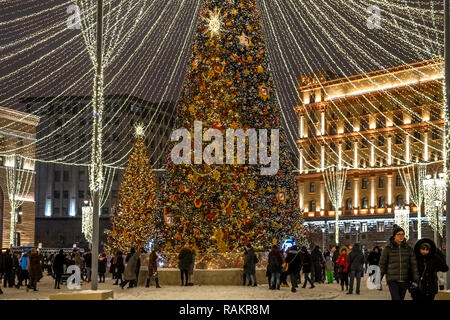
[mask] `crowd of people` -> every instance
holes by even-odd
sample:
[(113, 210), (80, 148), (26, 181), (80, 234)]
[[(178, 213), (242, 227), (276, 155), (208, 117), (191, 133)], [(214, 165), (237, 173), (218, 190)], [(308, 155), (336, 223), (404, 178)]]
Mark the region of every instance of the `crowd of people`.
[[(322, 253), (319, 246), (313, 246), (311, 252), (304, 246), (299, 249), (295, 244), (283, 253), (277, 245), (273, 246), (268, 256), (268, 263), (266, 273), (270, 290), (280, 290), (280, 286), (288, 287), (287, 279), (289, 276), (291, 291), (295, 292), (302, 280), (300, 275), (304, 276), (302, 289), (309, 284), (311, 289), (315, 287), (314, 283), (338, 283), (343, 291), (350, 295), (355, 291), (358, 296), (361, 292), (361, 280), (364, 275), (372, 276), (376, 290), (382, 290), (381, 280), (385, 277), (392, 300), (404, 300), (407, 290), (411, 293), (412, 300), (433, 300), (438, 291), (438, 272), (446, 272), (450, 269), (446, 264), (444, 254), (439, 250), (431, 239), (420, 239), (413, 248), (407, 244), (404, 230), (395, 224), (393, 231), (393, 235), (383, 249), (376, 245), (371, 252), (363, 249), (360, 244), (356, 243), (352, 246), (336, 246)], [(244, 283), (247, 276), (246, 266), (244, 263)], [(254, 261), (247, 257), (248, 253), (246, 253), (246, 261)], [(375, 276), (378, 270), (379, 276)]]
[[(438, 279), (437, 272), (446, 272), (450, 269), (446, 264), (444, 255), (431, 239), (419, 239), (413, 248), (406, 242), (404, 229), (395, 225), (392, 236), (384, 248), (375, 246), (371, 252), (365, 251), (359, 243), (347, 246), (335, 246), (322, 253), (320, 246), (313, 246), (310, 252), (306, 246), (299, 247), (295, 244), (283, 250), (274, 244), (268, 255), (266, 274), (270, 290), (280, 290), (280, 287), (289, 287), (288, 280), (289, 279), (291, 291), (295, 292), (304, 279), (302, 289), (309, 284), (311, 289), (315, 288), (315, 283), (339, 283), (341, 290), (350, 295), (355, 291), (358, 296), (361, 292), (361, 279), (366, 274), (373, 276), (375, 288), (382, 291), (381, 280), (385, 278), (392, 300), (403, 300), (408, 290), (414, 300), (433, 300), (438, 291)], [(4, 287), (19, 289), (24, 286), (28, 290), (38, 291), (37, 284), (45, 271), (55, 279), (54, 288), (59, 290), (63, 281), (68, 280), (67, 268), (72, 265), (78, 266), (81, 271), (82, 281), (90, 282), (92, 271), (92, 254), (90, 249), (83, 253), (76, 249), (70, 252), (59, 251), (56, 255), (41, 254), (37, 249), (33, 248), (31, 250), (19, 253), (6, 249), (0, 256), (0, 274)], [(147, 288), (153, 280), (156, 288), (160, 288), (158, 274), (158, 246), (153, 246), (149, 253), (143, 248), (133, 248), (125, 255), (117, 249), (110, 258), (104, 251), (98, 256), (98, 281), (104, 283), (108, 268), (115, 285), (131, 288), (136, 287), (138, 283), (144, 283)], [(194, 247), (188, 243), (183, 245), (178, 255), (178, 264), (182, 286), (194, 286), (193, 279), (196, 253)], [(243, 278), (243, 285), (257, 286), (256, 267), (259, 262), (258, 255), (249, 243), (244, 249)], [(373, 275), (378, 272), (378, 277)]]

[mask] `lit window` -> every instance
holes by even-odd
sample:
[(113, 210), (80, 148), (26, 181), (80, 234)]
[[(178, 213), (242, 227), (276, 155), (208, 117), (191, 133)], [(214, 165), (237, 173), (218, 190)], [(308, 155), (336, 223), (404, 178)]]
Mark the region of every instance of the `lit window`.
[(361, 232), (363, 233), (367, 232), (367, 222), (362, 222), (361, 225)]

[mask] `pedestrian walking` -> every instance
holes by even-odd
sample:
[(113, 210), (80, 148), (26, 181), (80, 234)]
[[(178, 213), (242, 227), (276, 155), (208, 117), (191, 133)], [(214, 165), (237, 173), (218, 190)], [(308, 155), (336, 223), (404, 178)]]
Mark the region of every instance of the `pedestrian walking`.
[(268, 272), (271, 276), (269, 289), (276, 290), (280, 290), (280, 278), (282, 269), (283, 259), (282, 255), (278, 246), (274, 244), (268, 256)]
[(419, 276), (419, 281), (417, 290), (411, 292), (412, 300), (421, 301), (430, 301), (434, 300), (435, 296), (438, 292), (438, 281), (437, 272), (447, 272), (449, 268), (446, 263), (445, 257), (439, 249), (437, 249), (435, 243), (430, 239), (425, 238), (418, 241), (415, 246), (414, 250), (417, 261)]
[(333, 272), (334, 278), (338, 284), (340, 283), (339, 274), (339, 267), (337, 263), (337, 261), (339, 254), (339, 250), (340, 252), (339, 246), (334, 246), (331, 251), (332, 255), (332, 260), (334, 267), (334, 274)]
[(43, 277), (42, 272), (40, 260), (40, 256), (35, 248), (32, 248), (31, 251), (29, 258), (29, 270), (30, 284), (29, 288), (35, 290), (33, 291), (38, 291), (37, 288), (37, 282)]
[[(126, 264), (124, 274), (124, 281), (119, 285), (122, 289), (126, 286), (125, 285), (129, 283), (129, 284), (128, 288), (132, 288), (136, 286), (137, 277), (136, 276), (136, 271), (137, 265), (139, 258), (139, 254), (140, 253), (136, 252), (135, 248), (130, 248), (130, 252), (127, 256), (126, 260)], [(140, 251), (139, 249), (138, 247), (138, 251)]]
[(348, 262), (350, 266), (350, 281), (349, 290), (347, 294), (353, 294), (353, 287), (355, 276), (356, 278), (356, 294), (359, 295), (360, 293), (360, 283), (364, 268), (365, 258), (363, 253), (361, 250), (360, 244), (355, 243), (352, 250), (348, 256)]
[(322, 275), (322, 267), (325, 261), (322, 253), (319, 246), (315, 246), (312, 252), (311, 251), (312, 268), (311, 272), (313, 273), (312, 278), (314, 282), (319, 282), (319, 283), (323, 282)]
[(28, 252), (23, 252), (21, 257), (19, 261), (19, 265), (20, 271), (18, 284), (17, 284), (16, 288), (20, 289), (19, 288), (23, 285), (23, 281), (25, 281), (25, 286), (28, 286), (29, 272), (28, 274), (29, 262)]
[(325, 261), (325, 269), (327, 282), (328, 284), (332, 284), (334, 280), (333, 275), (334, 270), (334, 266), (330, 252), (328, 252), (324, 255)]
[(188, 272), (189, 279), (188, 286), (193, 286), (194, 284), (194, 271), (195, 265), (196, 251), (193, 244), (190, 245), (191, 257), (192, 255), (191, 263), (189, 267)]
[(301, 250), (302, 258), (302, 269), (304, 276), (304, 283), (302, 287), (302, 288), (306, 288), (307, 283), (309, 282), (311, 286), (310, 285), (310, 289), (314, 288), (315, 287), (313, 281), (310, 276), (313, 266), (312, 259), (310, 254), (305, 246), (303, 246)]
[(347, 290), (347, 292), (349, 288), (348, 277), (349, 269), (348, 254), (348, 250), (344, 245), (339, 251), (339, 255), (336, 261), (336, 265), (338, 266), (338, 271), (341, 287), (341, 291), (344, 291), (344, 284), (345, 286), (345, 290)]
[(404, 300), (405, 294), (409, 287), (414, 288), (418, 286), (419, 277), (416, 257), (413, 248), (408, 245), (405, 239), (405, 231), (400, 227), (394, 224), (393, 234), (382, 253), (379, 266), (380, 266), (381, 280), (386, 275), (387, 286), (388, 285), (392, 300)]
[(92, 253), (90, 249), (87, 249), (86, 253), (83, 255), (86, 271), (87, 277), (87, 281), (89, 282), (91, 281), (91, 277), (92, 271), (91, 272), (92, 264)]
[(156, 288), (161, 288), (159, 284), (158, 272), (157, 268), (158, 260), (158, 255), (157, 253), (159, 249), (156, 245), (154, 245), (151, 252), (149, 256), (148, 269), (148, 276), (146, 284), (147, 289), (148, 288), (150, 284), (151, 279), (153, 278), (155, 282)]
[(118, 285), (120, 279), (120, 285), (123, 282), (122, 275), (124, 273), (125, 267), (123, 259), (123, 253), (119, 250), (117, 250), (114, 256), (111, 264), (110, 271), (113, 275), (113, 281), (115, 278), (116, 282), (112, 284), (114, 285)]
[(99, 283), (104, 283), (105, 281), (105, 275), (107, 268), (107, 260), (106, 253), (103, 252), (98, 259), (98, 267)]
[(52, 271), (55, 277), (55, 283), (54, 288), (56, 289), (60, 289), (62, 275), (64, 274), (64, 265), (68, 264), (67, 263), (66, 258), (63, 251), (62, 248), (57, 255), (55, 257), (53, 261), (52, 267), (53, 271)]

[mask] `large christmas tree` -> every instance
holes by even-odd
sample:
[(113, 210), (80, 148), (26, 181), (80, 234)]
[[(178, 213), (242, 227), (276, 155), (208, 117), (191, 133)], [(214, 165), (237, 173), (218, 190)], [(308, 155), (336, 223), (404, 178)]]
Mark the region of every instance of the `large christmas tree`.
[(147, 155), (147, 148), (144, 142), (144, 134), (143, 127), (139, 125), (135, 129), (136, 141), (125, 170), (122, 179), (119, 192), (119, 202), (115, 209), (111, 218), (112, 228), (108, 233), (108, 249), (119, 249), (123, 252), (128, 252), (131, 247), (137, 248), (146, 246), (155, 232), (154, 217), (158, 209), (157, 184), (153, 173), (149, 166), (149, 159)]
[[(182, 243), (191, 242), (202, 252), (222, 252), (239, 251), (249, 243), (261, 250), (268, 250), (272, 244), (281, 242), (288, 236), (293, 236), (304, 242), (304, 231), (298, 203), (296, 180), (293, 172), (295, 168), (290, 157), (286, 138), (280, 125), (280, 113), (275, 101), (275, 93), (263, 37), (260, 13), (254, 0), (205, 0), (201, 10), (194, 42), (192, 57), (178, 106), (177, 128), (187, 128), (193, 139), (187, 143), (191, 146), (183, 164), (176, 164), (171, 156), (167, 165), (168, 183), (164, 191), (167, 198), (164, 214), (164, 221), (160, 221), (161, 239), (167, 252), (178, 250)], [(200, 155), (192, 150), (199, 141), (194, 138), (194, 122), (202, 126), (200, 137), (210, 128), (219, 129), (225, 139), (227, 129), (257, 129), (269, 129), (268, 145), (271, 143), (270, 129), (279, 129), (279, 171), (274, 175), (262, 175), (260, 170), (262, 157), (258, 152), (259, 164), (249, 164), (250, 139), (246, 139), (247, 144), (244, 164), (230, 164), (225, 159), (231, 149), (217, 136), (210, 138), (213, 142)], [(206, 154), (223, 159), (223, 164), (208, 164), (200, 158)], [(171, 144), (171, 150), (180, 143), (182, 139)], [(272, 155), (278, 150), (270, 148)]]

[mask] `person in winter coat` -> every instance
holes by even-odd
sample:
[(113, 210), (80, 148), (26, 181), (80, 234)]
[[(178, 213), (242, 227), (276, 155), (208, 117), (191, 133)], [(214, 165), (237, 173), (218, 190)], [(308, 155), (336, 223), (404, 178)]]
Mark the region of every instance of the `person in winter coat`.
[(247, 252), (244, 259), (244, 272), (249, 282), (248, 286), (254, 285), (252, 286), (257, 286), (256, 277), (256, 265), (259, 261), (250, 243), (247, 246)]
[(13, 286), (15, 286), (16, 280), (16, 275), (19, 282), (20, 274), (20, 263), (19, 265), (20, 254), (18, 253), (13, 253), (12, 257), (13, 263)]
[[(128, 260), (126, 263), (124, 274), (124, 281), (119, 286), (123, 289), (128, 282), (129, 284), (129, 288), (135, 287), (137, 278), (136, 277), (136, 273), (137, 263), (139, 259), (139, 253), (133, 248), (130, 249), (130, 254), (127, 256)], [(140, 251), (139, 247), (137, 251)]]
[(19, 265), (20, 269), (19, 279), (18, 283), (16, 287), (17, 288), (19, 289), (23, 284), (23, 281), (25, 281), (25, 286), (28, 286), (28, 282), (29, 276), (28, 272), (29, 264), (28, 252), (23, 252), (21, 257), (19, 261)]
[(64, 273), (64, 265), (66, 265), (66, 257), (64, 254), (63, 250), (61, 249), (54, 259), (52, 269), (53, 267), (53, 272), (55, 276), (55, 284), (54, 288), (56, 289), (60, 289), (61, 280), (62, 276)]
[(360, 245), (361, 244), (355, 243), (352, 250), (348, 256), (348, 262), (350, 266), (350, 286), (349, 290), (347, 294), (353, 294), (353, 287), (355, 276), (356, 278), (356, 294), (360, 295), (360, 286), (361, 278), (364, 267), (365, 259), (364, 255), (361, 250)]
[(12, 256), (10, 252), (10, 249), (6, 249), (6, 251), (4, 255), (3, 256), (3, 279), (5, 289), (7, 286), (11, 289), (14, 285), (14, 278), (13, 261)]
[(113, 279), (116, 279), (116, 282), (112, 285), (118, 285), (119, 279), (121, 284), (123, 282), (122, 277), (122, 275), (125, 269), (123, 258), (123, 254), (119, 249), (114, 256), (110, 269), (110, 270), (113, 275)]
[(87, 281), (89, 282), (91, 281), (91, 277), (92, 259), (92, 253), (90, 249), (87, 249), (87, 252), (83, 255), (84, 259), (87, 276)]
[(312, 277), (314, 282), (323, 282), (322, 275), (322, 268), (325, 261), (322, 253), (319, 246), (315, 246), (312, 252), (311, 251), (312, 268), (311, 272), (314, 273)]
[(42, 277), (42, 271), (40, 261), (40, 256), (35, 248), (31, 248), (31, 253), (29, 257), (29, 268), (30, 284), (29, 288), (33, 288), (34, 291), (38, 291), (37, 288), (37, 283)]
[(333, 283), (334, 279), (333, 280), (334, 265), (331, 258), (330, 253), (331, 252), (329, 252), (324, 255), (325, 261), (325, 267), (327, 282), (329, 284)]
[(147, 282), (146, 281), (149, 277), (148, 271), (149, 255), (146, 250), (142, 247), (141, 252), (139, 258), (139, 264), (138, 262), (139, 269), (137, 277), (138, 281), (137, 280), (138, 285), (142, 283), (142, 284)]
[(193, 286), (194, 284), (194, 274), (195, 262), (196, 252), (193, 245), (190, 246), (190, 247), (192, 258), (192, 260), (188, 270), (189, 281), (188, 284), (189, 286)]
[(99, 279), (99, 283), (104, 283), (105, 281), (105, 275), (107, 267), (107, 260), (106, 253), (103, 252), (100, 256), (98, 260), (98, 269)]
[(339, 246), (336, 246), (332, 248), (332, 260), (334, 267), (334, 278), (337, 282), (338, 284), (340, 283), (339, 274), (339, 267), (336, 262), (338, 258), (340, 249)]
[(156, 288), (161, 288), (159, 284), (158, 274), (157, 267), (158, 259), (158, 255), (157, 253), (159, 249), (157, 246), (153, 246), (151, 252), (149, 256), (148, 269), (148, 276), (146, 286), (148, 288), (150, 284), (151, 279), (154, 278), (156, 286)]
[(189, 246), (184, 246), (181, 250), (178, 257), (179, 263), (178, 261), (178, 266), (180, 270), (181, 278), (181, 285), (184, 286), (188, 286), (188, 273), (190, 266), (192, 262), (192, 255), (191, 250), (187, 247)]
[(348, 260), (348, 253), (347, 255), (348, 249), (344, 246), (342, 247), (341, 247), (339, 251), (339, 255), (336, 261), (336, 265), (338, 266), (338, 270), (341, 287), (341, 290), (344, 291), (344, 283), (347, 291), (348, 291), (349, 287), (348, 281), (349, 265), (350, 267)]
[(280, 290), (280, 277), (282, 269), (283, 259), (281, 252), (277, 245), (274, 245), (271, 250), (268, 256), (268, 271), (271, 275), (270, 287), (269, 288), (273, 290)]
[[(369, 254), (367, 260), (369, 267), (372, 266), (376, 266), (379, 270), (379, 263), (381, 256), (381, 249), (377, 246), (375, 246), (371, 252)], [(381, 281), (375, 285), (377, 285), (377, 290), (382, 290)], [(374, 270), (369, 276), (374, 275), (372, 274), (376, 273), (376, 270)]]
[(434, 300), (435, 295), (438, 293), (438, 283), (437, 272), (447, 272), (449, 268), (446, 263), (445, 257), (439, 249), (437, 249), (435, 243), (430, 239), (421, 239), (415, 244), (414, 250), (418, 266), (419, 277), (418, 290), (410, 292), (413, 299), (414, 300), (420, 301), (425, 300), (429, 301)]
[(80, 269), (81, 271), (83, 267), (83, 260), (80, 254), (79, 250), (76, 250), (74, 253), (74, 259), (75, 265), (77, 265)]
[(391, 294), (392, 300), (404, 300), (405, 295), (407, 290), (410, 285), (413, 288), (418, 286), (419, 277), (416, 257), (413, 248), (406, 243), (404, 231), (400, 226), (394, 225), (393, 235), (383, 251), (379, 262), (381, 279), (386, 275), (386, 280)]
[(297, 246), (293, 245), (288, 249), (287, 254), (285, 261), (288, 265), (287, 274), (289, 275), (291, 283), (291, 292), (296, 292), (296, 288), (298, 287), (297, 281), (297, 277), (300, 271), (301, 265), (301, 255), (299, 250)]
[(306, 288), (307, 283), (309, 282), (311, 286), (310, 287), (311, 289), (315, 287), (313, 283), (313, 281), (310, 277), (310, 274), (313, 267), (312, 259), (306, 247), (302, 247), (301, 251), (302, 257), (302, 269), (304, 276), (304, 283), (302, 287), (302, 288)]

